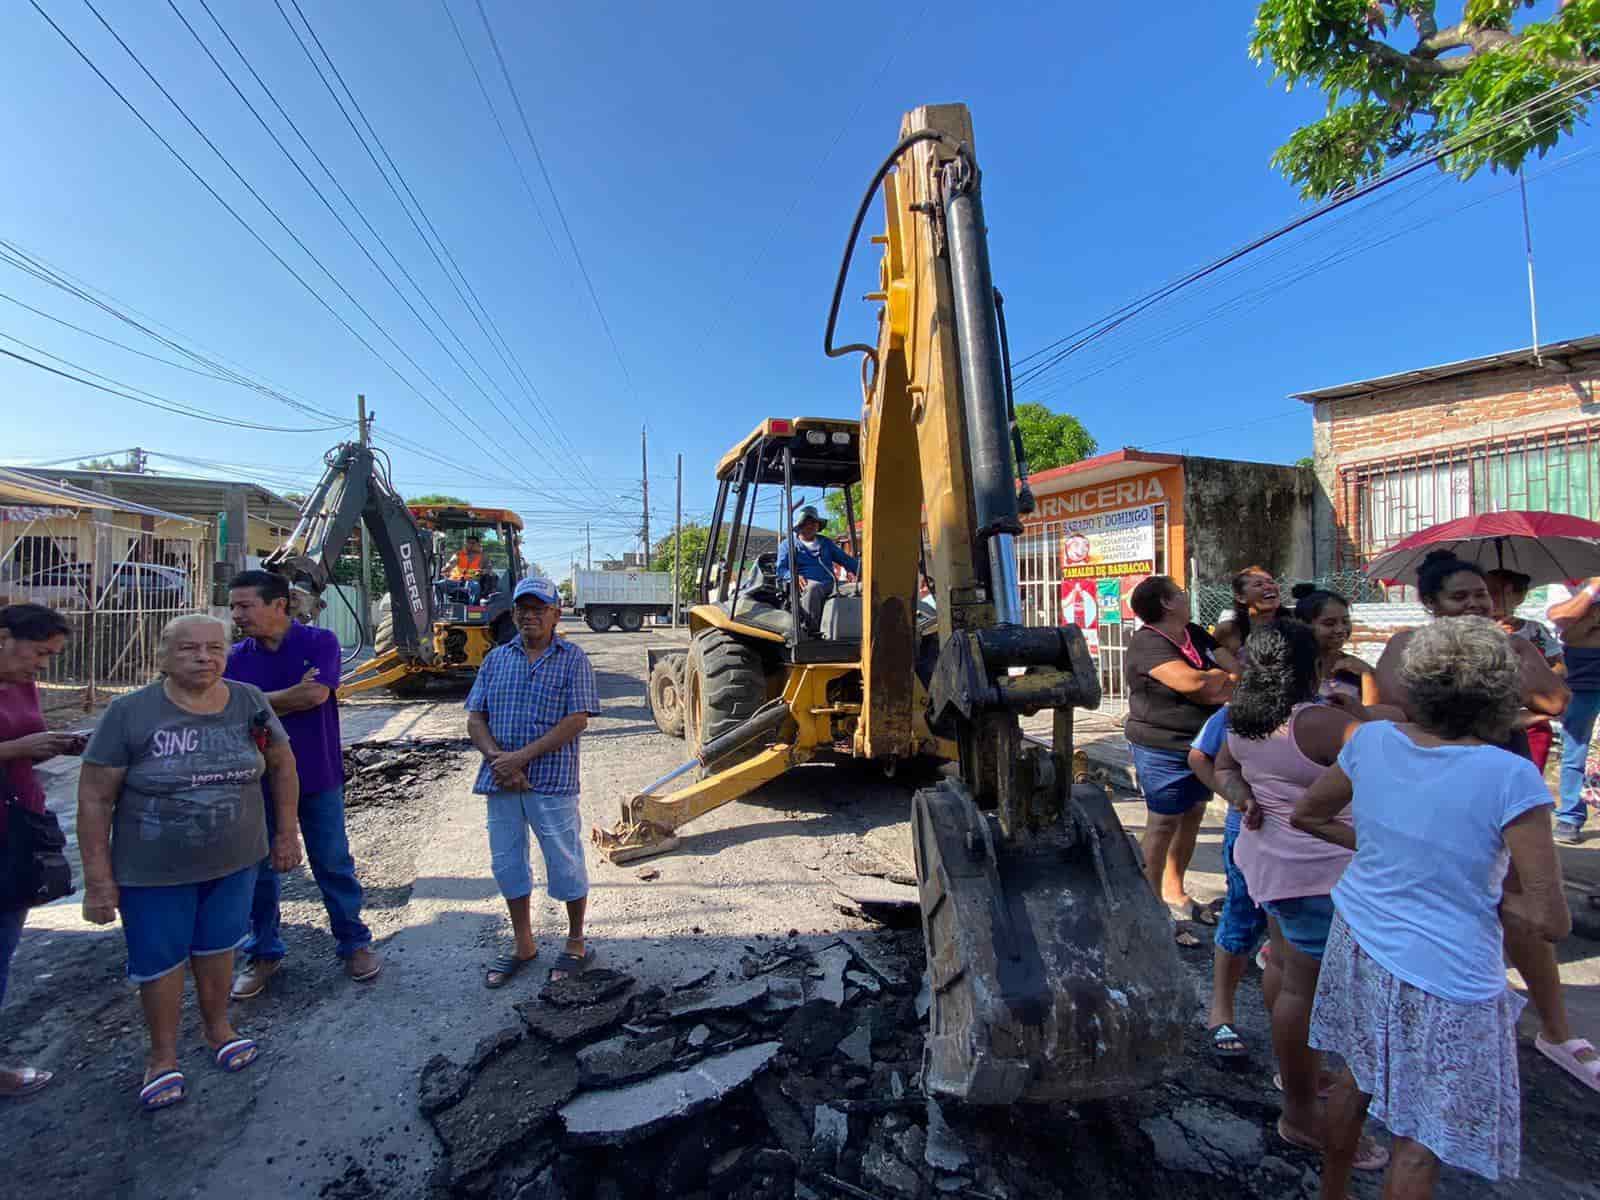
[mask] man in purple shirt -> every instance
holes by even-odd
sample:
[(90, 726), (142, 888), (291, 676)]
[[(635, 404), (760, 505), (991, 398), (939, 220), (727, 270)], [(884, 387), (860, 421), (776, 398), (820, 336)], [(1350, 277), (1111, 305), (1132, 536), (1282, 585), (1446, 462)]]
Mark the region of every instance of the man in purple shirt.
[[(372, 934), (360, 918), (362, 896), (345, 828), (343, 760), (335, 693), (341, 674), (341, 649), (334, 633), (292, 619), (288, 581), (270, 572), (249, 569), (230, 580), (230, 609), (235, 626), (246, 637), (231, 650), (224, 677), (256, 685), (264, 692), (291, 739), (300, 785), (299, 821), (309, 863), (323, 897), (339, 955), (353, 981), (369, 981), (380, 973), (384, 961), (371, 947)], [(251, 933), (244, 946), (245, 966), (233, 984), (232, 998), (245, 1000), (261, 994), (286, 953), (279, 932), (280, 879), (267, 859), (259, 867), (251, 918)], [(266, 807), (269, 837), (275, 820), (270, 795)]]

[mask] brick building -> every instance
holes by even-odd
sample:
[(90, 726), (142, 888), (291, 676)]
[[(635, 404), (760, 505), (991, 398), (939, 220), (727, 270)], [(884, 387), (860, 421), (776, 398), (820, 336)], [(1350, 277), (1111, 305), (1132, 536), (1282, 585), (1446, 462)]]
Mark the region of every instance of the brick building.
[(1441, 365), (1295, 394), (1314, 406), (1315, 466), (1324, 518), (1315, 523), (1323, 539), (1316, 557), (1336, 570), (1358, 569), (1392, 543), (1432, 524), (1480, 512), (1519, 509), (1562, 512), (1600, 521), (1600, 339), (1598, 335)]

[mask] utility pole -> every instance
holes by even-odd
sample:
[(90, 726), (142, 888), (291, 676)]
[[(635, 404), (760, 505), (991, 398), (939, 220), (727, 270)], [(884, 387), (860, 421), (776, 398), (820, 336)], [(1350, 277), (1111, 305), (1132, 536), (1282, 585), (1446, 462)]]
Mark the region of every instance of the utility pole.
[(140, 447), (135, 446), (130, 452), (130, 463), (132, 472), (141, 474), (146, 473), (148, 457), (147, 453)]
[(681, 451), (676, 457), (676, 492), (673, 558), (674, 562), (672, 625), (675, 630), (679, 625), (680, 589), (680, 582), (683, 576), (682, 544), (682, 457)]
[(651, 568), (650, 555), (651, 549), (649, 525), (649, 504), (647, 446), (647, 428), (641, 427), (641, 459), (642, 481), (643, 515), (642, 535), (643, 541), (643, 569), (648, 572)]
[(1540, 345), (1535, 284), (1534, 257), (1531, 235), (1531, 226), (1524, 172), (1520, 168), (1518, 174), (1524, 233), (1529, 297), (1534, 359), (1536, 364), (1543, 365)]
[[(368, 626), (371, 620), (370, 573), (370, 538), (363, 522), (358, 526), (360, 554), (358, 593), (360, 606), (358, 610), (360, 616), (358, 633), (364, 646), (368, 637)], [(370, 418), (367, 413), (364, 394), (357, 394), (359, 442), (362, 447), (369, 447), (369, 434)]]
[(586, 569), (592, 570), (592, 525), (586, 522), (586, 557)]

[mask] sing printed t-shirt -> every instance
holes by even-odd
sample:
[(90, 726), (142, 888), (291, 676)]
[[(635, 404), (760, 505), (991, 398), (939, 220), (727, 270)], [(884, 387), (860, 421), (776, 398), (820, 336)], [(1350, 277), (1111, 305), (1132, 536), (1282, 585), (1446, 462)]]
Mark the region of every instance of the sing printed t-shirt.
[(289, 738), (259, 688), (230, 681), (227, 707), (214, 714), (192, 714), (171, 702), (159, 681), (112, 701), (83, 753), (84, 762), (127, 770), (112, 815), (112, 863), (114, 880), (124, 886), (165, 886), (197, 883), (221, 878), (259, 862), (268, 851), (262, 779), (266, 762), (255, 741), (254, 728), (263, 729), (270, 744), (284, 744)]

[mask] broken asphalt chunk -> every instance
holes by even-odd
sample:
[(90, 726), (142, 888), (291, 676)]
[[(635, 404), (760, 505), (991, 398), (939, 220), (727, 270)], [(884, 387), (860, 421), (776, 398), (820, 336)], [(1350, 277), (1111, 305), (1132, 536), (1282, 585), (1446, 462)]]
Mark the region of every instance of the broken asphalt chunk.
[(783, 1027), (782, 1042), (786, 1050), (804, 1059), (819, 1059), (830, 1055), (850, 1031), (850, 1019), (841, 1009), (826, 1001), (814, 999), (797, 1009)]
[(829, 1105), (817, 1105), (813, 1115), (813, 1127), (811, 1147), (814, 1162), (823, 1170), (830, 1170), (835, 1166), (848, 1138), (848, 1117), (844, 1112)]
[(458, 1102), (466, 1093), (472, 1081), (472, 1074), (443, 1055), (435, 1055), (423, 1066), (419, 1081), (419, 1107), (424, 1116), (430, 1116)]
[(667, 1013), (669, 1017), (676, 1019), (724, 1011), (735, 1011), (751, 1007), (761, 1002), (768, 992), (768, 979), (758, 978), (727, 988), (711, 992), (699, 991), (678, 996), (667, 1004)]
[(847, 1036), (838, 1043), (837, 1050), (858, 1065), (871, 1066), (871, 1032), (868, 1023), (863, 1021)]
[(486, 1064), (473, 1080), (464, 1098), (431, 1119), (449, 1157), (451, 1179), (457, 1184), (487, 1167), (518, 1146), (571, 1097), (578, 1087), (578, 1067), (572, 1054), (526, 1038)]
[(584, 1007), (557, 1007), (541, 1000), (521, 1002), (513, 1006), (517, 1014), (532, 1032), (555, 1043), (564, 1045), (580, 1041), (607, 1030), (621, 1022), (631, 999), (625, 991), (597, 1003)]
[(586, 1087), (612, 1087), (644, 1078), (667, 1066), (672, 1060), (674, 1048), (671, 1037), (639, 1038), (623, 1035), (586, 1046), (576, 1052), (581, 1084)]
[(780, 1048), (777, 1042), (767, 1042), (708, 1057), (686, 1070), (659, 1075), (631, 1085), (586, 1093), (567, 1103), (559, 1112), (570, 1138), (581, 1145), (616, 1145), (636, 1142), (669, 1125), (711, 1107), (754, 1078), (769, 1065)]
[(598, 968), (546, 983), (539, 993), (540, 998), (557, 1007), (587, 1006), (609, 998), (628, 988), (634, 982), (632, 977), (615, 970)]
[(924, 1159), (928, 1165), (942, 1171), (953, 1172), (964, 1170), (970, 1164), (970, 1156), (945, 1119), (941, 1107), (935, 1099), (931, 1097), (927, 1099), (927, 1123)]
[(844, 973), (852, 963), (851, 951), (844, 945), (833, 945), (816, 955), (817, 966), (823, 973), (813, 992), (813, 998), (822, 1000), (837, 1006), (844, 1005)]

